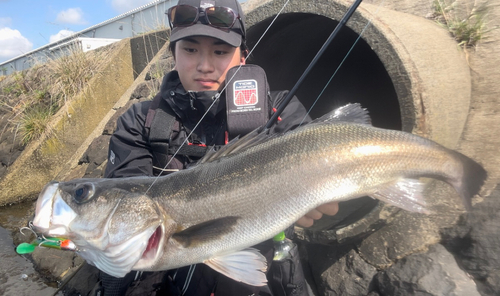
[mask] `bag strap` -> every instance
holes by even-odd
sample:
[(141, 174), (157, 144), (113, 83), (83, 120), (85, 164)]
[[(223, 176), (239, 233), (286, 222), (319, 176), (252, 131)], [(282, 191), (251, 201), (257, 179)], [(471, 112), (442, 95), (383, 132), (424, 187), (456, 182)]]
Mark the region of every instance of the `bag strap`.
[(175, 153), (180, 156), (183, 156), (199, 158), (205, 155), (207, 150), (207, 146), (201, 146), (188, 144), (184, 145), (178, 150), (178, 145), (170, 142), (174, 129), (180, 132), (181, 124), (177, 119), (174, 112), (162, 98), (159, 92), (153, 99), (148, 110), (145, 123), (145, 128), (147, 129), (148, 141), (152, 151), (153, 157), (153, 165), (160, 167), (165, 165), (169, 161), (169, 157)]
[(147, 117), (146, 115), (145, 127), (149, 129), (151, 128), (152, 122), (155, 116), (156, 112), (156, 111), (159, 107), (161, 101), (162, 99), (160, 91), (153, 99), (148, 110)]

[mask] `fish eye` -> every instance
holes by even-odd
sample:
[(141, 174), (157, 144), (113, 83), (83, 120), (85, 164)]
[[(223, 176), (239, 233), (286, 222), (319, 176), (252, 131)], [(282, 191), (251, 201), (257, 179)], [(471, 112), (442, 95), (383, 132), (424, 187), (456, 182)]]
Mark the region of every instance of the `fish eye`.
[(73, 196), (76, 203), (84, 203), (90, 200), (93, 195), (94, 191), (93, 189), (93, 185), (91, 184), (85, 183), (87, 184), (82, 184), (77, 187), (74, 192), (74, 196)]

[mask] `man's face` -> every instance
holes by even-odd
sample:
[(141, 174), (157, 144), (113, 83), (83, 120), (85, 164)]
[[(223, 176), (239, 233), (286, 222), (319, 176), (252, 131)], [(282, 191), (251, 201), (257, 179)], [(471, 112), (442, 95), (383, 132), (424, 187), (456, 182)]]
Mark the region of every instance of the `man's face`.
[(225, 79), (228, 70), (245, 62), (240, 50), (238, 47), (233, 47), (216, 38), (201, 36), (193, 36), (178, 41), (175, 46), (175, 59), (176, 63), (175, 68), (179, 74), (180, 80), (185, 89), (189, 91), (198, 91), (219, 90)]

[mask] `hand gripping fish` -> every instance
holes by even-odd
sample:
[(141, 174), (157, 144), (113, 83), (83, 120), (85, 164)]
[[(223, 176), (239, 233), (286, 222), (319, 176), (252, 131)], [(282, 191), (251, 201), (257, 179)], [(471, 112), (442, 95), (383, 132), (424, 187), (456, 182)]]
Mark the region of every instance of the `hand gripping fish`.
[(264, 131), (256, 131), (227, 145), (221, 150), (210, 153), (195, 166), (157, 179), (150, 177), (138, 177), (115, 179), (82, 179), (46, 185), (38, 198), (33, 226), (46, 236), (70, 239), (76, 246), (80, 256), (103, 271), (117, 277), (123, 276), (131, 270), (155, 271), (172, 269), (192, 264), (203, 263), (235, 280), (256, 286), (265, 285), (266, 259), (253, 246), (272, 237), (318, 206), (333, 201), (344, 201), (368, 195), (403, 209), (416, 212), (428, 213), (422, 192), (425, 186), (418, 179), (424, 177), (442, 180), (455, 188), (467, 208), (471, 208), (471, 198), (479, 191), (488, 174), (479, 164), (467, 157), (427, 139), (409, 133), (372, 127), (365, 109), (354, 103), (335, 110), (312, 122), (287, 133), (278, 135), (269, 135)]

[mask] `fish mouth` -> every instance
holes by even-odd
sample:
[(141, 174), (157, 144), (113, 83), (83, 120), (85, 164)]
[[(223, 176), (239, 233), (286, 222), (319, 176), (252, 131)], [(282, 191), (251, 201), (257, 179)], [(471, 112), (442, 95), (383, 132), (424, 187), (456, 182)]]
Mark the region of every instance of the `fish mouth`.
[(160, 241), (162, 232), (161, 226), (159, 226), (151, 236), (149, 240), (146, 248), (141, 259), (145, 259), (153, 257), (156, 255)]
[(35, 215), (33, 222), (35, 229), (48, 236), (56, 237), (68, 237), (68, 230), (67, 226), (77, 217), (77, 215), (62, 198), (59, 188), (59, 184), (56, 182), (49, 182), (41, 192), (37, 201)]
[(140, 270), (146, 268), (151, 268), (155, 263), (160, 256), (160, 251), (161, 251), (160, 247), (163, 243), (164, 237), (163, 232), (164, 234), (163, 225), (159, 225), (150, 237), (148, 241), (147, 245), (141, 257), (138, 262), (134, 265), (133, 270)]

